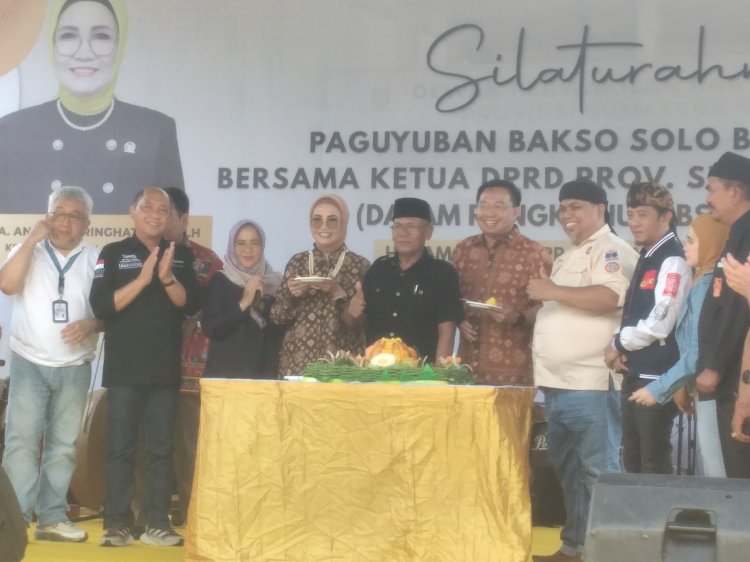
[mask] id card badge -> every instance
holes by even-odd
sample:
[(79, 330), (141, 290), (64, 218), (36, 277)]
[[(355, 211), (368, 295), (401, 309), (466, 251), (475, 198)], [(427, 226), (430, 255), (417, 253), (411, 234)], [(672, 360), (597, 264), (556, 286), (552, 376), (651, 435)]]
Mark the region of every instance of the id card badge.
[(52, 306), (52, 314), (54, 323), (66, 323), (69, 321), (68, 316), (68, 303), (64, 300), (61, 299), (53, 301)]

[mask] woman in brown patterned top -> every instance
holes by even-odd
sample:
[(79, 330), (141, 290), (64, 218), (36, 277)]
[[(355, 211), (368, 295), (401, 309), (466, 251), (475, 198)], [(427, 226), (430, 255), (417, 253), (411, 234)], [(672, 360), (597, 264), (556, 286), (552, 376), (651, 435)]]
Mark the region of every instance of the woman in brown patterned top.
[(339, 349), (362, 354), (364, 347), (364, 333), (362, 325), (364, 306), (361, 281), (370, 263), (366, 259), (348, 250), (345, 243), (349, 212), (345, 201), (336, 195), (327, 195), (317, 199), (312, 205), (310, 213), (310, 227), (314, 242), (313, 249), (295, 254), (287, 264), (281, 287), (271, 311), (271, 320), (278, 325), (285, 325), (287, 329), (282, 345), (279, 370), (281, 375), (302, 374), (305, 365)]

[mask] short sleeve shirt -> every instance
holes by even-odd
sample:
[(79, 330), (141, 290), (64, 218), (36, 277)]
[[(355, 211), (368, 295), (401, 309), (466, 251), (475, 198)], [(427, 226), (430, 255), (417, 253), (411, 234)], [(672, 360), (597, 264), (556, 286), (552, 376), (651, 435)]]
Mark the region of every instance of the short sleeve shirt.
[(631, 246), (614, 234), (608, 226), (604, 225), (587, 240), (567, 251), (554, 262), (551, 277), (556, 284), (569, 287), (583, 287), (601, 285), (610, 288), (618, 297), (619, 309), (609, 313), (599, 314), (579, 309), (554, 301), (546, 301), (537, 315), (532, 346), (534, 361), (535, 386), (574, 390), (608, 390), (610, 372), (604, 363), (603, 352), (620, 323), (625, 296), (639, 256)]
[(420, 259), (406, 270), (401, 270), (397, 255), (380, 258), (374, 262), (365, 275), (363, 287), (366, 305), (366, 336), (368, 344), (382, 337), (399, 337), (407, 344), (415, 348), (421, 358), (427, 356), (429, 361), (435, 361), (439, 324), (446, 322), (460, 322), (463, 318), (457, 272), (451, 264), (433, 257), (425, 251)]
[[(187, 300), (184, 307), (175, 306), (160, 283), (156, 269), (151, 281), (132, 302), (120, 311), (115, 310), (114, 293), (137, 278), (150, 254), (150, 250), (135, 236), (104, 246), (97, 261), (89, 301), (96, 316), (105, 322), (105, 350), (102, 386), (146, 386), (150, 385), (177, 386), (180, 381), (180, 358), (182, 334), (182, 321), (185, 314), (195, 313), (196, 278), (193, 265), (194, 255), (185, 245), (176, 245), (172, 265), (173, 276), (184, 286)], [(163, 255), (168, 246), (167, 241), (161, 241), (159, 255)]]
[[(94, 275), (94, 267), (99, 252), (96, 248), (83, 242), (65, 256), (51, 246), (61, 268), (65, 268), (71, 260), (75, 260), (64, 276), (63, 296), (59, 294), (58, 287), (59, 273), (45, 247), (44, 241), (40, 241), (34, 248), (30, 266), (21, 292), (13, 296), (13, 310), (9, 345), (12, 350), (31, 362), (48, 367), (61, 367), (81, 364), (94, 358), (99, 334), (94, 332), (76, 345), (68, 345), (63, 342), (60, 332), (71, 322), (95, 317), (87, 299)], [(52, 319), (52, 302), (60, 299), (66, 301), (69, 323), (55, 323)], [(19, 250), (20, 245), (11, 250), (10, 258)]]

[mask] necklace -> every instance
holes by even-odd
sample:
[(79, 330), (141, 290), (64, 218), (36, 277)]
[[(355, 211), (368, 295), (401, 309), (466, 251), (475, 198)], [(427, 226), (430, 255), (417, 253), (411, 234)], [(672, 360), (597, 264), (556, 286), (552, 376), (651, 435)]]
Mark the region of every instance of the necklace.
[(74, 123), (69, 119), (65, 113), (62, 105), (60, 99), (58, 99), (56, 104), (59, 113), (64, 122), (70, 127), (76, 130), (85, 132), (86, 131), (94, 130), (104, 124), (110, 116), (114, 108), (115, 103), (114, 99), (103, 117), (99, 121), (88, 126), (81, 126)]
[[(346, 250), (344, 250), (339, 257), (335, 266), (333, 270), (330, 274), (330, 278), (335, 278), (339, 272), (343, 264), (346, 254)], [(308, 271), (310, 276), (314, 276), (314, 263), (313, 252), (311, 249), (308, 253)]]

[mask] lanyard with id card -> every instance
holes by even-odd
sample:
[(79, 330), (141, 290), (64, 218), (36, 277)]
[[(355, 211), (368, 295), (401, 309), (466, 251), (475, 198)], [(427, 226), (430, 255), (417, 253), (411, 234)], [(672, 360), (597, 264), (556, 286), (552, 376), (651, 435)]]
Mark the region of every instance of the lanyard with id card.
[(51, 247), (48, 239), (45, 239), (44, 244), (49, 255), (58, 272), (58, 299), (52, 302), (52, 321), (55, 323), (69, 323), (68, 304), (63, 298), (65, 283), (65, 274), (72, 266), (78, 257), (82, 252), (77, 253), (69, 259), (64, 268), (61, 267), (57, 257)]

